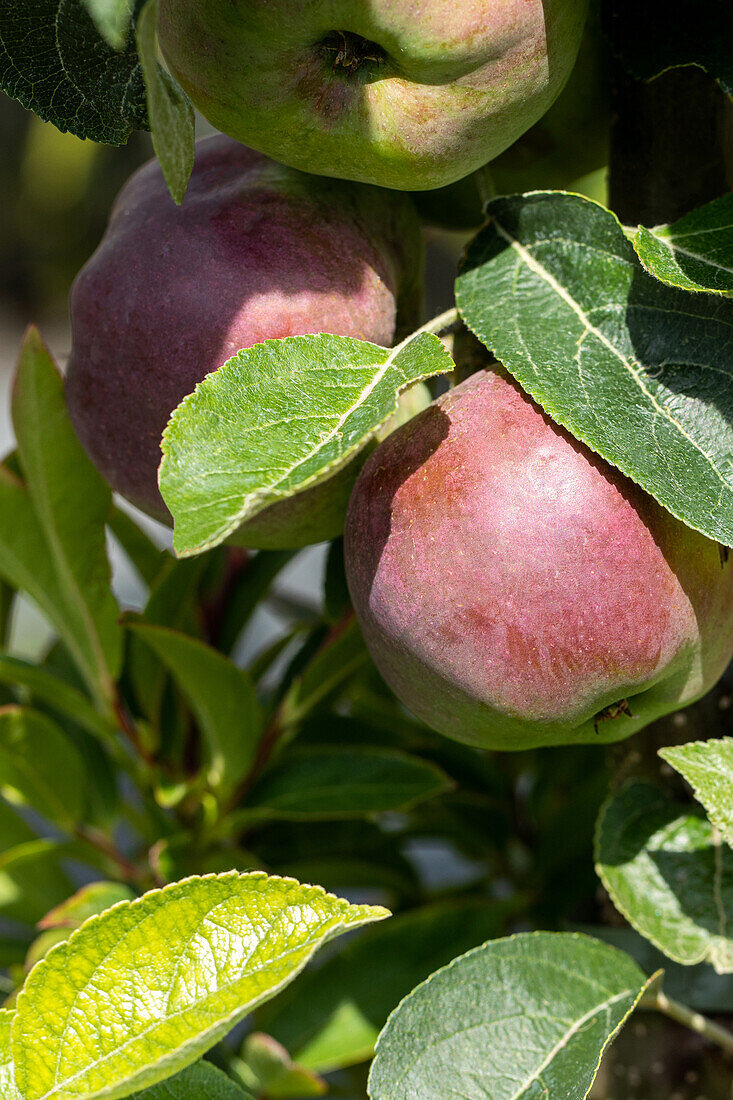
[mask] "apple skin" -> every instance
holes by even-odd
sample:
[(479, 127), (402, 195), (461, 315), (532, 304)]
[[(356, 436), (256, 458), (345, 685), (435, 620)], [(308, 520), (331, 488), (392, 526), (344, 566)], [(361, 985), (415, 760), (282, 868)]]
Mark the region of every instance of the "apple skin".
[(362, 469), (352, 494), (345, 529), (345, 561), (350, 592), (370, 653), (384, 678), (405, 705), (432, 728), (449, 737), (485, 749), (512, 750), (562, 744), (610, 742), (628, 737), (655, 719), (699, 698), (717, 681), (733, 654), (733, 560), (724, 561), (718, 544), (682, 524), (641, 489), (552, 422), (501, 368), (474, 374), (380, 444)]
[(574, 65), (586, 16), (587, 0), (229, 0), (160, 0), (159, 41), (168, 66), (204, 116), (219, 129), (285, 163), (309, 172), (408, 190), (436, 189), (462, 178), (498, 155), (541, 117), (559, 94)]
[[(224, 136), (199, 141), (191, 185), (181, 207), (174, 205), (156, 162), (149, 162), (130, 179), (117, 198), (103, 242), (75, 280), (71, 294), (72, 349), (66, 384), (68, 411), (85, 449), (113, 488), (150, 515), (171, 522), (157, 485), (161, 435), (172, 412), (194, 386), (238, 351), (265, 339), (325, 331), (390, 346), (403, 329), (410, 332), (419, 319), (422, 243), (419, 221), (407, 197), (369, 187), (312, 177), (277, 164)], [(236, 541), (252, 546), (293, 548), (340, 534), (355, 467), (262, 512), (237, 533)]]

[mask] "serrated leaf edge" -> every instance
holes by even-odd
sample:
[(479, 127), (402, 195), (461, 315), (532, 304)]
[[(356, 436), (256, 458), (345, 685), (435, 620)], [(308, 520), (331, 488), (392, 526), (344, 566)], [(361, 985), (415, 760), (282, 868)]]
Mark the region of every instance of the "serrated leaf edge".
[[(160, 895), (191, 882), (199, 883), (209, 880), (224, 881), (231, 879), (265, 880), (314, 891), (320, 897), (338, 902), (362, 913), (364, 918), (347, 923), (340, 921), (314, 945), (297, 968), (292, 969), (282, 981), (242, 1007), (227, 1015), (213, 1027), (203, 1031), (168, 1054), (158, 1058), (154, 1066), (145, 1067), (126, 1082), (119, 1082), (92, 1093), (85, 1094), (84, 1100), (101, 1100), (106, 1097), (110, 1100), (129, 1095), (130, 1089), (138, 1090), (156, 1084), (196, 1061), (208, 1047), (198, 1045), (196, 1041), (206, 1035), (222, 1035), (241, 1018), (275, 995), (304, 969), (319, 946), (333, 938), (344, 928), (357, 928), (366, 923), (387, 918), (392, 915), (385, 907), (364, 905), (355, 906), (347, 900), (329, 892), (317, 884), (305, 884), (289, 876), (270, 875), (262, 871), (242, 872), (234, 871), (189, 876), (160, 888), (153, 888), (131, 901), (122, 900), (103, 912), (90, 917), (65, 940), (53, 946), (49, 951), (32, 969), (23, 988), (18, 995), (11, 1025), (11, 1055), (19, 1037), (24, 1005), (28, 998), (28, 983), (34, 971), (49, 966), (55, 956), (71, 950), (77, 937), (95, 924), (119, 909), (139, 906), (153, 894)], [(37, 1100), (45, 1100), (59, 1093), (60, 1087), (56, 1086)], [(192, 1057), (186, 1062), (191, 1047), (195, 1048)], [(67, 1086), (74, 1078), (68, 1078), (61, 1087)], [(165, 1072), (173, 1062), (175, 1067), (169, 1072)]]
[[(488, 204), (486, 221), (478, 233), (484, 232), (493, 223), (512, 249), (518, 252), (526, 264), (554, 290), (557, 284), (558, 293), (586, 324), (585, 316), (568, 293), (544, 267), (529, 254), (526, 248), (503, 231), (491, 213), (491, 205), (518, 197), (525, 198), (556, 195), (577, 198), (586, 205), (597, 207), (615, 221), (628, 244), (632, 247), (635, 258), (641, 269), (649, 278), (654, 278), (643, 266), (628, 235), (616, 214), (601, 203), (572, 191), (538, 190), (515, 195), (499, 196)], [(667, 511), (682, 523), (710, 539), (719, 539), (719, 535), (712, 535), (683, 515), (668, 502), (661, 500), (654, 490), (644, 485), (619, 461), (609, 457), (558, 413), (553, 403), (544, 396), (540, 398), (528, 382), (519, 380), (512, 369), (502, 360), (502, 364), (517, 382), (555, 422), (566, 429), (574, 437), (640, 487)], [(630, 374), (636, 379), (640, 389), (659, 410), (660, 414), (676, 424), (682, 434), (703, 457), (724, 486), (729, 487), (710, 458), (682, 426), (669, 415), (668, 410), (660, 408), (652, 395), (640, 384), (638, 371), (629, 370)], [(493, 353), (494, 349), (487, 334), (482, 334), (471, 325), (463, 313), (457, 292), (456, 301), (461, 318), (472, 333)], [(618, 358), (626, 365), (626, 360), (622, 355), (595, 326), (588, 325), (588, 330)], [(459, 276), (463, 271), (466, 253), (473, 243), (475, 236), (468, 244), (459, 268)]]
[[(673, 962), (683, 965), (697, 965), (708, 960), (708, 953), (705, 949), (700, 955), (689, 958), (683, 958), (673, 954), (653, 936), (640, 930), (637, 923), (625, 906), (618, 901), (602, 868), (606, 866), (600, 862), (600, 844), (601, 832), (606, 815), (612, 802), (626, 792), (628, 788), (634, 785), (649, 786), (662, 793), (660, 788), (643, 780), (631, 778), (617, 791), (612, 791), (602, 804), (597, 818), (594, 833), (594, 866), (597, 874), (617, 911), (623, 916), (635, 931)], [(670, 801), (670, 806), (675, 805)]]
[[(514, 941), (518, 939), (556, 937), (571, 938), (595, 944), (604, 944), (599, 940), (584, 933), (535, 931), (518, 933), (486, 942), (468, 950), (437, 970), (405, 996), (391, 1012), (377, 1039), (375, 1047), (375, 1060), (378, 1053), (381, 1040), (392, 1019), (405, 1004), (424, 987), (429, 985), (435, 978), (450, 970), (467, 958), (483, 950), (488, 944)], [(608, 1036), (601, 1049), (588, 1089), (583, 1099), (586, 1100), (592, 1088), (605, 1051), (636, 1007), (652, 983), (658, 979), (659, 970), (645, 981), (634, 1001), (616, 1027)], [(522, 1091), (514, 1094), (509, 1100), (522, 1100), (524, 1089), (537, 1078), (533, 1077), (522, 1085)], [(590, 1017), (587, 1013), (567, 1034), (574, 1034), (578, 1027)], [(368, 1080), (368, 1096), (373, 1097), (370, 1088), (374, 1062)], [(612, 999), (608, 1004), (612, 1003), (632, 991), (628, 990)], [(551, 1056), (558, 1052), (565, 1043), (554, 1046)], [(537, 1072), (541, 1072), (550, 1063), (547, 1059)], [(618, 948), (613, 948), (630, 958), (627, 953)]]
[(677, 253), (698, 261), (701, 265), (721, 269), (733, 275), (733, 267), (729, 267), (723, 264), (716, 264), (697, 254), (674, 244), (673, 239), (668, 239), (656, 231), (663, 228), (670, 228), (672, 223), (666, 223), (662, 225), (651, 227), (640, 225), (629, 238), (645, 271), (654, 278), (666, 285), (695, 294), (708, 294), (725, 298), (733, 298), (733, 290), (727, 290), (702, 286), (690, 278), (685, 282), (680, 280), (675, 281), (671, 278), (662, 278), (646, 263), (640, 250), (646, 237), (650, 237), (668, 250), (670, 255), (675, 262)]
[[(333, 477), (351, 461), (369, 442), (383, 425), (397, 411), (399, 395), (416, 382), (448, 372), (452, 369), (447, 363), (444, 370), (434, 369), (421, 374), (400, 386), (395, 392), (394, 402), (389, 410), (358, 443), (354, 444), (331, 463), (300, 483), (295, 493), (275, 494), (272, 486), (244, 495), (242, 506), (236, 516), (219, 527), (218, 531), (188, 550), (176, 544), (174, 528), (174, 547), (179, 557), (187, 557), (211, 549), (232, 534), (245, 522), (276, 502), (286, 499)], [(281, 481), (314, 455), (336, 435), (353, 411), (362, 405), (400, 355), (416, 342), (434, 341), (452, 365), (451, 357), (436, 335), (419, 330), (413, 338), (391, 349), (385, 348), (367, 341), (356, 341), (387, 355), (369, 385), (360, 392), (358, 400), (342, 413), (337, 422), (308, 455), (302, 457), (281, 475)], [(187, 407), (202, 386), (215, 375), (219, 375), (239, 356), (238, 352), (215, 371), (209, 373), (173, 412), (161, 440), (162, 459), (159, 472), (168, 456), (168, 437), (173, 428), (177, 412)], [(336, 334), (317, 333), (263, 341), (241, 351), (251, 352), (260, 347), (281, 346), (306, 339), (319, 340), (320, 336)]]

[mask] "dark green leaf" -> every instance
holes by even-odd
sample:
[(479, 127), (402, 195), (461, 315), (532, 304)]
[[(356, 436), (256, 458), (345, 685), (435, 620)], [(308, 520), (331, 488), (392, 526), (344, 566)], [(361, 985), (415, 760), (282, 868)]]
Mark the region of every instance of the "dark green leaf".
[(450, 788), (450, 782), (442, 771), (435, 766), (401, 752), (366, 748), (315, 748), (291, 749), (271, 767), (249, 796), (244, 814), (254, 811), (257, 816), (288, 819), (362, 816), (387, 811), (406, 810), (426, 799), (437, 796)]
[(672, 225), (660, 225), (650, 229), (640, 226), (634, 238), (634, 246), (645, 268), (658, 279), (669, 285), (693, 292), (733, 294), (733, 194), (728, 194), (686, 215)]
[(158, 577), (169, 556), (166, 552), (160, 550), (148, 536), (128, 514), (117, 507), (113, 507), (109, 520), (109, 527), (115, 539), (121, 547), (147, 587), (151, 587)]
[(222, 792), (234, 789), (252, 766), (263, 725), (263, 717), (254, 687), (248, 675), (222, 654), (201, 642), (176, 631), (138, 621), (129, 621), (129, 629), (156, 653), (169, 669), (180, 689), (188, 700), (200, 726), (208, 756), (208, 777), (211, 784)]
[(5, 654), (0, 654), (0, 683), (16, 686), (27, 690), (34, 699), (42, 701), (55, 711), (66, 714), (82, 727), (93, 735), (107, 741), (112, 734), (112, 728), (101, 716), (86, 696), (59, 676), (43, 667)]
[(45, 716), (28, 708), (16, 706), (0, 707), (0, 790), (7, 799), (33, 808), (48, 820), (68, 829), (81, 820), (85, 806), (85, 793), (88, 780), (82, 759), (73, 744), (61, 729)]
[(710, 822), (690, 809), (670, 803), (654, 785), (634, 780), (608, 801), (599, 819), (596, 840), (596, 861), (598, 873), (617, 908), (640, 933), (675, 961), (689, 965), (708, 960), (719, 973), (733, 973), (733, 940), (728, 930), (733, 920), (733, 850), (714, 834)]
[(147, 127), (145, 91), (133, 34), (129, 34), (122, 50), (116, 51), (99, 34), (83, 0), (0, 0), (0, 86), (11, 96), (45, 120), (80, 137), (115, 145), (123, 145), (133, 130)]
[(356, 670), (368, 661), (368, 653), (358, 623), (354, 617), (334, 629), (321, 646), (309, 660), (302, 674), (297, 676), (288, 691), (282, 706), (282, 722), (289, 725), (298, 723), (312, 710), (340, 689)]
[[(0, 915), (29, 924), (35, 924), (43, 915), (73, 892), (73, 885), (60, 866), (60, 859), (65, 853), (64, 846), (55, 841), (33, 838), (0, 851)], [(0, 810), (0, 836), (3, 832), (7, 811)]]
[(616, 218), (602, 207), (579, 196), (550, 192), (496, 199), (488, 206), (489, 223), (473, 241), (457, 283), (457, 302), (466, 322), (549, 415), (639, 484), (683, 522), (726, 544), (733, 542), (733, 301), (708, 295), (693, 295), (664, 285), (645, 272)]
[(113, 692), (112, 683), (120, 670), (122, 655), (122, 634), (118, 624), (119, 611), (111, 591), (111, 574), (106, 552), (105, 527), (111, 506), (111, 491), (84, 452), (72, 428), (65, 406), (63, 382), (36, 329), (30, 328), (27, 333), (20, 358), (13, 394), (12, 410), (20, 460), (37, 517), (43, 531), (63, 599), (62, 613), (76, 641), (76, 650), (84, 655), (83, 670), (96, 697), (109, 698)]
[(397, 917), (360, 935), (280, 998), (258, 1011), (255, 1022), (289, 1048), (301, 1063), (322, 1073), (370, 1058), (378, 1035), (390, 1013), (418, 982), (459, 954), (502, 932), (505, 916), (501, 903), (454, 900), (447, 904), (431, 905)]
[(700, 0), (692, 11), (688, 0), (645, 0), (641, 5), (632, 0), (615, 0), (602, 6), (606, 17), (606, 31), (616, 52), (633, 75), (647, 80), (672, 67), (687, 65), (700, 66), (714, 76), (729, 95), (733, 95), (733, 11), (728, 0)]
[(194, 164), (195, 124), (193, 107), (187, 95), (170, 74), (159, 66), (157, 59), (157, 33), (158, 0), (147, 0), (140, 13), (137, 25), (137, 46), (147, 92), (148, 116), (152, 133), (153, 146), (172, 197), (178, 205), (183, 199)]
[(218, 646), (223, 652), (231, 653), (238, 639), (258, 605), (265, 597), (278, 573), (293, 559), (294, 551), (276, 551), (260, 550), (249, 559), (237, 578), (228, 599), (218, 637)]
[(201, 1061), (158, 1084), (133, 1094), (129, 1100), (254, 1100), (250, 1093), (245, 1092), (226, 1075), (206, 1061)]
[(528, 933), (490, 942), (461, 956), (415, 989), (395, 1010), (381, 1034), (369, 1080), (370, 1100), (445, 1100), (447, 1087), (457, 1096), (489, 1096), (494, 1100), (583, 1100), (589, 1093), (604, 1050), (634, 1008), (647, 985), (644, 974), (628, 956), (602, 943), (576, 934)]
[(343, 543), (343, 538), (333, 540), (329, 548), (326, 563), (324, 582), (324, 602), (327, 616), (330, 621), (335, 623), (342, 619), (348, 612), (351, 606), (351, 601), (346, 578)]
[(174, 413), (162, 440), (163, 457), (159, 476), (161, 492), (175, 520), (174, 545), (180, 556), (198, 553), (222, 541), (265, 508), (334, 475), (350, 462), (397, 407), (398, 393), (414, 381), (453, 370), (453, 362), (436, 336), (423, 333), (404, 347), (390, 350), (346, 337), (322, 334), (270, 340), (242, 351), (199, 384)]

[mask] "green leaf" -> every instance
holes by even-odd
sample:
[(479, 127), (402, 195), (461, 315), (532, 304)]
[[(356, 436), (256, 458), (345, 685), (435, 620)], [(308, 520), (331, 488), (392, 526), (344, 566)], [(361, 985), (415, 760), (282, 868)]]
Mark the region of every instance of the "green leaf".
[[(56, 841), (34, 838), (4, 849), (0, 853), (0, 912), (3, 916), (29, 924), (35, 924), (49, 909), (58, 904), (73, 891), (73, 885), (60, 866), (59, 860), (65, 853), (63, 845)], [(0, 816), (0, 835), (2, 835), (2, 820), (7, 815), (4, 811)]]
[(166, 552), (159, 549), (148, 536), (128, 514), (117, 507), (113, 507), (108, 524), (111, 532), (146, 586), (150, 588), (157, 579), (169, 556)]
[(31, 807), (48, 819), (67, 829), (82, 819), (86, 804), (85, 792), (88, 779), (82, 760), (74, 745), (60, 728), (41, 713), (19, 706), (0, 707), (0, 791), (8, 800)]
[(194, 163), (195, 125), (193, 105), (187, 95), (170, 74), (159, 65), (157, 59), (157, 34), (158, 0), (148, 0), (143, 7), (137, 22), (137, 43), (147, 94), (148, 116), (152, 133), (153, 146), (171, 195), (179, 206), (185, 194)]
[(250, 1100), (250, 1094), (244, 1092), (225, 1074), (206, 1061), (202, 1061), (192, 1065), (161, 1083), (134, 1094), (131, 1100)]
[(552, 418), (635, 481), (686, 524), (725, 544), (733, 544), (733, 301), (707, 295), (693, 295), (664, 285), (644, 271), (616, 218), (603, 207), (579, 196), (552, 191), (495, 199), (487, 208), (489, 222), (471, 243), (456, 288), (458, 306), (467, 324)]
[(69, 716), (79, 725), (93, 735), (103, 740), (108, 740), (112, 734), (112, 728), (98, 712), (86, 696), (59, 676), (45, 668), (19, 658), (0, 653), (0, 683), (24, 689), (34, 698), (45, 703), (55, 711)]
[(18, 1085), (25, 1100), (39, 1100), (127, 1096), (132, 1089), (155, 1084), (195, 1061), (261, 1002), (273, 996), (303, 968), (319, 945), (347, 930), (389, 915), (380, 907), (354, 906), (319, 889), (258, 873), (190, 878), (92, 918), (34, 968), (19, 996), (11, 1041)]
[(112, 145), (124, 145), (134, 129), (147, 128), (145, 91), (133, 33), (129, 34), (122, 50), (114, 50), (99, 34), (84, 3), (73, 0), (0, 0), (0, 86), (13, 98), (62, 131)]
[(733, 973), (733, 940), (728, 929), (733, 926), (733, 851), (715, 835), (710, 822), (692, 810), (670, 803), (655, 786), (635, 780), (608, 801), (599, 819), (596, 838), (596, 868), (615, 905), (633, 927), (674, 961), (688, 965), (709, 961), (719, 973)]
[(124, 47), (129, 30), (132, 14), (131, 0), (83, 0), (98, 31), (113, 49), (119, 50)]
[(353, 673), (368, 661), (368, 653), (356, 618), (352, 617), (349, 621), (335, 628), (310, 660), (302, 674), (296, 678), (288, 690), (282, 706), (282, 724), (298, 724), (306, 715), (336, 691), (352, 677)]
[(451, 784), (444, 772), (434, 765), (402, 752), (367, 748), (338, 747), (291, 749), (272, 766), (255, 787), (248, 799), (243, 813), (254, 812), (255, 816), (296, 820), (300, 818), (346, 818), (388, 811), (407, 810), (450, 789)]
[(688, 0), (646, 0), (641, 6), (633, 0), (616, 0), (604, 6), (605, 29), (613, 48), (634, 76), (648, 80), (673, 67), (689, 65), (699, 66), (716, 78), (728, 95), (733, 95), (733, 53), (730, 44), (733, 39), (733, 12), (728, 0), (700, 0), (693, 13)]
[(711, 821), (720, 832), (729, 845), (733, 846), (733, 738), (727, 737), (703, 742), (693, 742), (680, 746), (666, 748), (659, 751), (659, 755), (682, 775), (692, 787), (698, 800), (702, 803)]
[(121, 901), (132, 901), (136, 895), (129, 887), (121, 883), (113, 882), (94, 882), (83, 887), (70, 897), (50, 911), (37, 923), (40, 929), (53, 929), (60, 928), (77, 929), (87, 918), (100, 914)]
[(452, 900), (448, 903), (435, 904), (394, 917), (386, 923), (367, 930), (319, 967), (308, 973), (282, 997), (258, 1010), (255, 1023), (292, 1050), (300, 1063), (322, 1073), (361, 1062), (372, 1055), (377, 1037), (391, 1012), (413, 987), (457, 955), (502, 932), (506, 912), (500, 903)]
[(108, 698), (122, 662), (122, 633), (118, 624), (119, 610), (110, 589), (111, 573), (106, 551), (105, 526), (111, 506), (111, 491), (85, 453), (74, 432), (66, 410), (63, 382), (37, 330), (29, 328), (21, 352), (13, 394), (12, 409), (19, 456), (29, 493), (44, 534), (63, 599), (62, 612), (76, 641), (76, 651), (83, 654), (83, 670), (95, 695)]
[(0, 1096), (5, 1100), (22, 1100), (20, 1094), (16, 1088), (10, 1043), (13, 1012), (8, 1009), (0, 1008)]
[(590, 1091), (604, 1050), (636, 1005), (648, 981), (630, 957), (598, 941), (570, 933), (526, 933), (484, 944), (459, 958), (420, 985), (396, 1008), (379, 1038), (369, 1081), (370, 1100), (445, 1100), (447, 1084), (455, 1096), (489, 1096), (494, 1100), (583, 1100)]
[(231, 653), (237, 641), (259, 604), (265, 597), (276, 577), (294, 557), (294, 551), (278, 551), (260, 550), (249, 559), (234, 585), (227, 602), (217, 640), (218, 648), (227, 653)]
[(325, 334), (270, 340), (241, 351), (197, 386), (174, 413), (163, 437), (159, 479), (162, 495), (174, 517), (174, 548), (182, 556), (198, 553), (219, 543), (266, 507), (336, 474), (363, 448), (383, 422), (396, 410), (398, 393), (417, 380), (452, 371), (454, 364), (438, 337), (423, 333), (405, 346), (390, 350), (349, 338)]
[(248, 675), (222, 654), (202, 642), (174, 630), (138, 621), (128, 621), (128, 628), (156, 653), (169, 669), (180, 689), (188, 700), (200, 726), (208, 754), (208, 777), (211, 784), (222, 792), (233, 790), (252, 766), (263, 727), (263, 717), (253, 684)]
[(673, 224), (655, 226), (651, 229), (640, 226), (633, 240), (634, 247), (643, 265), (654, 277), (671, 286), (694, 292), (733, 294), (733, 194), (728, 194), (686, 215)]

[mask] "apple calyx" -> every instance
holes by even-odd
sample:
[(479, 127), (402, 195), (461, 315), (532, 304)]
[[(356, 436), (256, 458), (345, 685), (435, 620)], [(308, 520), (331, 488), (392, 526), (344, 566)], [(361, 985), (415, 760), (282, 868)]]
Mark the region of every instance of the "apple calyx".
[(353, 76), (361, 69), (381, 66), (385, 60), (386, 54), (378, 44), (350, 31), (335, 30), (328, 33), (321, 41), (321, 49), (327, 57), (335, 74)]

